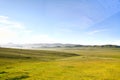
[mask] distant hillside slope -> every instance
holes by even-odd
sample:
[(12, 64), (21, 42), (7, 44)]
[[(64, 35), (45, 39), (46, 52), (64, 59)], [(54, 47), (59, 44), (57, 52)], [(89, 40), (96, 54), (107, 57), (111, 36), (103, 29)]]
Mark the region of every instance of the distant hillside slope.
[(2, 47), (10, 48), (14, 48), (27, 49), (41, 48), (67, 48), (80, 47), (98, 47), (105, 48), (103, 47), (108, 48), (120, 48), (120, 46), (116, 45), (106, 44), (108, 45), (87, 45), (73, 44), (69, 44), (55, 43), (51, 44), (53, 43), (49, 44), (51, 43), (40, 43), (42, 44), (37, 43), (35, 44), (8, 44), (0, 45)]
[(59, 59), (69, 57), (76, 56), (80, 56), (78, 54), (70, 53), (63, 52), (49, 51), (45, 50), (47, 51), (43, 50), (31, 50), (17, 49), (4, 48), (0, 48), (0, 58), (5, 58), (14, 59), (29, 60), (35, 60), (46, 61)]

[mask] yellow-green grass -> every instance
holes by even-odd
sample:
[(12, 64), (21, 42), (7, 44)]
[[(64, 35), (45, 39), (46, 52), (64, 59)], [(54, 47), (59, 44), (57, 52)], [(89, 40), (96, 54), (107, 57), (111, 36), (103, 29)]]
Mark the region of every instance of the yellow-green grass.
[(0, 48), (0, 58), (2, 58), (6, 59), (4, 58), (9, 59), (14, 59), (18, 60), (18, 59), (22, 60), (26, 60), (31, 61), (32, 60), (45, 61), (49, 61), (63, 58), (75, 56), (80, 56), (78, 54), (72, 53), (60, 52), (52, 51), (38, 50), (31, 50), (17, 49), (2, 48)]
[(96, 48), (92, 47), (83, 47), (81, 48), (49, 48), (49, 50), (63, 52), (68, 52), (77, 54), (81, 55), (85, 57), (97, 57), (110, 58), (116, 58), (120, 59), (120, 48), (101, 48), (97, 47), (99, 48), (95, 47)]
[[(120, 49), (118, 48), (95, 48), (73, 49), (58, 49), (54, 51), (46, 50), (47, 51), (41, 50), (29, 50), (5, 49), (1, 48), (0, 51), (0, 80), (120, 80)], [(21, 53), (20, 58), (18, 55), (16, 59), (15, 57), (19, 54), (17, 53)], [(3, 54), (5, 54), (4, 56), (10, 55), (8, 56), (10, 57), (3, 57)], [(43, 54), (44, 52), (44, 56), (43, 58)], [(50, 57), (54, 56), (53, 57), (53, 58)]]

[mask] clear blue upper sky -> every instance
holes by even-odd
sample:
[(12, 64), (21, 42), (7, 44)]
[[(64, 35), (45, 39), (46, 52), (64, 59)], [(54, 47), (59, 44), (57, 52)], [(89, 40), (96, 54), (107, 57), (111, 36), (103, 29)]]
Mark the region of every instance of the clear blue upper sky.
[(0, 0), (0, 38), (1, 42), (0, 43), (7, 43), (11, 42), (16, 43), (64, 43), (68, 43), (89, 44), (116, 44), (120, 45), (120, 0)]

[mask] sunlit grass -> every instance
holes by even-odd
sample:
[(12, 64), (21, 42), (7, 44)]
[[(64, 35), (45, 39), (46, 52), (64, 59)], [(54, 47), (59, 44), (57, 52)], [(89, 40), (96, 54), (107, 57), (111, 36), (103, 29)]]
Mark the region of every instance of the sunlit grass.
[[(0, 58), (0, 80), (119, 80), (120, 78), (120, 58), (119, 60), (120, 54), (120, 50), (119, 49), (115, 50), (109, 49), (103, 49), (102, 53), (101, 53), (97, 50), (101, 50), (102, 49), (91, 50), (91, 53), (88, 48), (88, 50), (76, 50), (78, 51), (70, 50), (64, 50), (64, 52), (69, 52), (69, 51), (73, 53), (73, 52), (80, 55), (81, 56), (75, 56), (65, 57), (59, 58), (57, 55), (54, 61), (54, 59), (49, 61), (44, 61), (40, 59), (23, 59), (25, 58), (20, 59)], [(116, 56), (116, 53), (118, 57), (111, 57), (113, 56), (110, 56), (115, 54)], [(107, 52), (111, 52), (109, 56), (109, 53), (105, 53)], [(84, 54), (80, 52), (84, 52), (86, 54)], [(48, 57), (47, 55), (45, 58)], [(67, 53), (65, 54), (70, 54), (68, 53)], [(98, 51), (99, 53), (96, 52)], [(104, 56), (101, 55), (106, 55)], [(88, 52), (88, 56), (87, 54)], [(92, 56), (93, 54), (94, 56)], [(103, 53), (104, 51), (104, 54)], [(107, 55), (107, 58), (106, 56)]]

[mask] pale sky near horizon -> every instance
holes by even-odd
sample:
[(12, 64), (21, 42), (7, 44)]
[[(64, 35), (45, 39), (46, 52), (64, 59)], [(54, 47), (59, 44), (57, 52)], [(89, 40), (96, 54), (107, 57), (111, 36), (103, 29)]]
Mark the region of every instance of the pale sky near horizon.
[(120, 0), (0, 0), (0, 44), (9, 43), (60, 43), (70, 43), (90, 45), (99, 44), (115, 44), (120, 45)]

